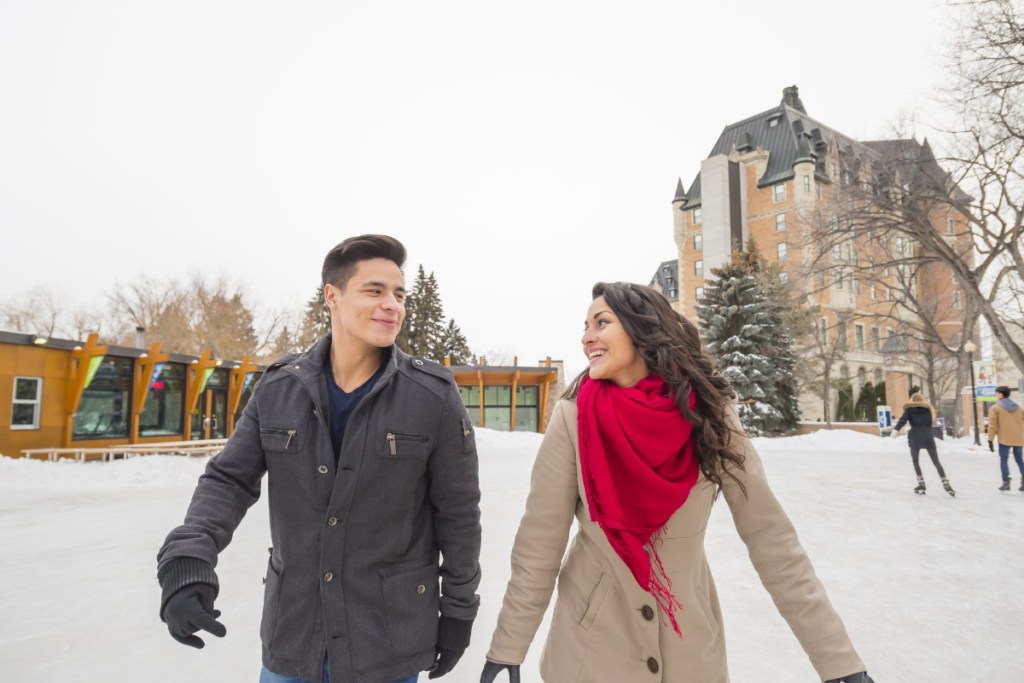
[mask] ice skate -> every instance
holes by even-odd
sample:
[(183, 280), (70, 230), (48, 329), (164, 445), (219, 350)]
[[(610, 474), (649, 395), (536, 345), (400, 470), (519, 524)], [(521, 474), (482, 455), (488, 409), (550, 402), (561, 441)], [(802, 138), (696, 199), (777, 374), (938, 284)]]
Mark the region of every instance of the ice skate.
[(1024, 477), (1022, 477), (1021, 484), (1019, 488), (1019, 491), (1024, 492)]
[(926, 494), (926, 487), (925, 482), (923, 478), (918, 478), (918, 484), (914, 489), (914, 493), (923, 495)]
[(1009, 491), (1010, 489), (1011, 480), (1010, 478), (1006, 478), (1003, 482), (999, 489), (1001, 491)]
[(955, 497), (956, 493), (949, 483), (948, 479), (944, 478), (942, 480), (942, 484), (946, 492), (951, 496)]

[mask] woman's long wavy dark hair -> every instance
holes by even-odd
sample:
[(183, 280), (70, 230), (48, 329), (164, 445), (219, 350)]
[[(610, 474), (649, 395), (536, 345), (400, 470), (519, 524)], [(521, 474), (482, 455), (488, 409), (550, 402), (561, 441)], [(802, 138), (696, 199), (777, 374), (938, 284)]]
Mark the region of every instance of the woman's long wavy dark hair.
[[(653, 288), (633, 283), (596, 283), (592, 292), (593, 300), (602, 296), (619, 320), (652, 374), (662, 377), (674, 393), (675, 401), (685, 418), (694, 426), (695, 452), (701, 471), (707, 479), (721, 487), (721, 473), (725, 472), (739, 483), (745, 494), (743, 484), (725, 465), (730, 464), (740, 471), (744, 469), (744, 455), (733, 444), (734, 431), (727, 416), (728, 405), (737, 396), (730, 384), (716, 369), (710, 357), (704, 352), (698, 330), (694, 323), (672, 309), (665, 297)], [(562, 397), (573, 399), (578, 395), (580, 384), (589, 371), (585, 369), (568, 387)], [(688, 408), (688, 397), (692, 390), (696, 399), (695, 411)]]

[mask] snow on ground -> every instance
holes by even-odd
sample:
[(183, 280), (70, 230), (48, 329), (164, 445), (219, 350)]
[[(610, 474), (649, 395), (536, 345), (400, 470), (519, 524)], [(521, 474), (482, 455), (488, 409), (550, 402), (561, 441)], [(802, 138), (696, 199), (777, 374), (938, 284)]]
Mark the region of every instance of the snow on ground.
[[(884, 439), (847, 431), (833, 431), (798, 437), (756, 440), (775, 492), (792, 518), (821, 579), (877, 683), (936, 681), (1017, 683), (1024, 660), (1024, 495), (1015, 490), (999, 493), (998, 457), (963, 440), (939, 443), (940, 455), (958, 495), (954, 500), (942, 492), (931, 462), (923, 463), (930, 490), (926, 496), (913, 495), (914, 478), (904, 439)], [(109, 463), (51, 463), (0, 458), (0, 680), (23, 682), (45, 681), (162, 683), (184, 680), (253, 683), (260, 668), (258, 630), (268, 534), (267, 511), (262, 501), (251, 510), (217, 567), (223, 587), (217, 604), (229, 634), (198, 651), (174, 643), (157, 617), (159, 593), (155, 578), (155, 554), (167, 531), (180, 522), (205, 458), (151, 456)], [(720, 502), (713, 511), (706, 545), (723, 605), (732, 679), (737, 683), (787, 683), (818, 680), (757, 578), (732, 525), (727, 506)], [(482, 603), (472, 645), (457, 669), (443, 680), (453, 683), (477, 682), (509, 572), (509, 552), (527, 492), (531, 464), (540, 436), (478, 431), (482, 481), (484, 529)], [(537, 669), (545, 622), (524, 666), (524, 683), (539, 683)]]

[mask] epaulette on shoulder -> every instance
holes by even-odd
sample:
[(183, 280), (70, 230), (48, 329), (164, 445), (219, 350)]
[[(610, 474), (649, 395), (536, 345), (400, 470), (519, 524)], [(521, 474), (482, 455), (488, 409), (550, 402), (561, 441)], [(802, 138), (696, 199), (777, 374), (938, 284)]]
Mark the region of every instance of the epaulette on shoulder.
[(281, 368), (290, 364), (302, 355), (293, 353), (280, 357), (269, 365), (260, 378), (254, 388), (254, 391), (262, 383), (267, 380)]
[(425, 373), (443, 380), (446, 382), (454, 382), (454, 376), (448, 368), (441, 364), (426, 358), (419, 356), (413, 356), (410, 358), (412, 367)]

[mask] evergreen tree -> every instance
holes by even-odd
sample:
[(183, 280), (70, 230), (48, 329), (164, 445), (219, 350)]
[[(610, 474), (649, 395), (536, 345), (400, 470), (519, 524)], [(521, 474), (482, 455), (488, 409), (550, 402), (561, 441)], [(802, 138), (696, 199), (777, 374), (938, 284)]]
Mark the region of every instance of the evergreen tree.
[(398, 346), (411, 355), (419, 355), (441, 363), (445, 352), (445, 327), (443, 307), (436, 278), (433, 272), (428, 275), (420, 264), (414, 283), (405, 300), (406, 315), (402, 330), (397, 341)]
[(861, 390), (855, 405), (855, 419), (858, 421), (874, 421), (876, 417), (876, 400), (875, 389), (871, 381), (866, 381)]
[[(714, 279), (707, 282), (704, 300), (697, 310), (708, 348), (722, 374), (729, 380), (739, 397), (739, 416), (745, 428), (752, 436), (781, 431), (790, 426), (787, 422), (798, 415), (794, 383), (792, 376), (795, 360), (792, 350), (792, 341), (782, 323), (781, 306), (778, 300), (770, 300), (763, 285), (764, 274), (755, 248), (752, 244), (746, 252), (734, 253), (732, 261), (721, 268), (711, 270)], [(789, 414), (788, 420), (780, 406)]]
[(330, 313), (324, 298), (324, 287), (320, 285), (307, 302), (303, 315), (301, 328), (297, 336), (297, 348), (304, 350), (309, 348), (319, 339), (331, 330), (331, 322)]
[[(875, 385), (875, 393), (876, 405), (886, 405), (886, 384), (884, 380)], [(891, 408), (896, 411), (897, 407), (894, 406)]]
[(851, 422), (855, 421), (855, 413), (853, 397), (853, 389), (849, 379), (843, 378), (837, 382), (837, 394), (836, 421), (841, 422)]
[(454, 320), (455, 319), (451, 319), (444, 331), (443, 344), (443, 356), (448, 356), (452, 365), (465, 365), (473, 363), (473, 356), (468, 346), (467, 340)]

